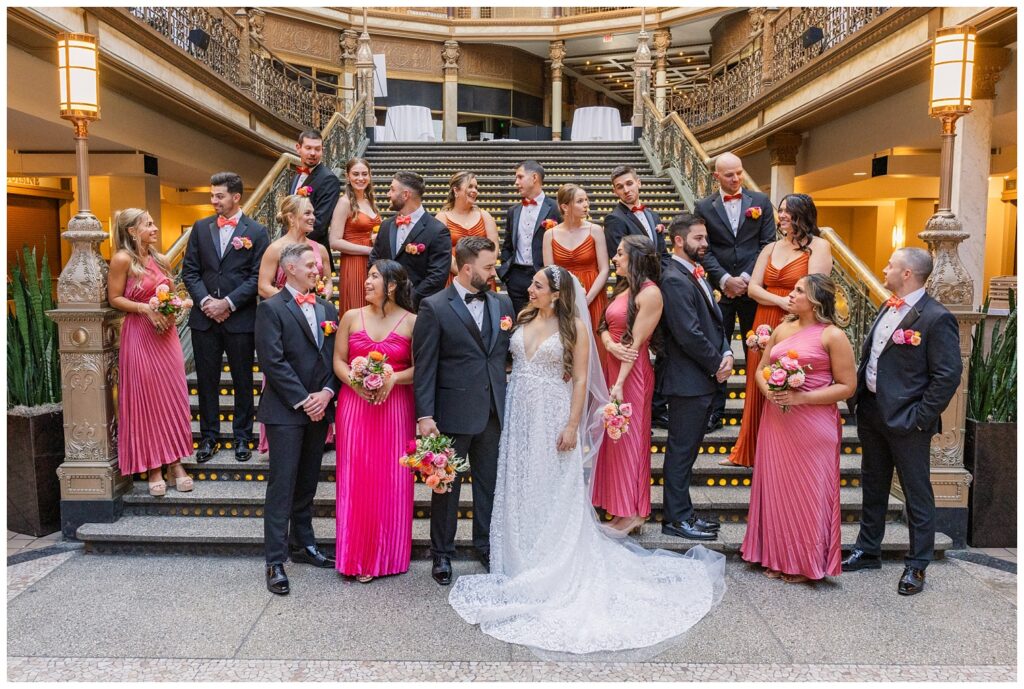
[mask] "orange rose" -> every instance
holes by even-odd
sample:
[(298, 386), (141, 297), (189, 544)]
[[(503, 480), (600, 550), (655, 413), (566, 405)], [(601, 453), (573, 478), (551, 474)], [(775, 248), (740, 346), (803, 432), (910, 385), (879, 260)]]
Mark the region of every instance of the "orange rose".
[(432, 475), (426, 478), (425, 483), (428, 487), (432, 489), (437, 487), (441, 479), (436, 475)]
[(378, 362), (384, 360), (384, 355), (378, 351), (371, 351), (368, 355), (368, 357), (371, 361)]
[(770, 379), (771, 375), (771, 371), (770, 367), (766, 367), (768, 366), (762, 368), (762, 375), (763, 377), (766, 381)]
[(787, 356), (790, 358), (794, 359), (798, 359), (798, 353), (795, 349), (791, 349), (787, 351)]

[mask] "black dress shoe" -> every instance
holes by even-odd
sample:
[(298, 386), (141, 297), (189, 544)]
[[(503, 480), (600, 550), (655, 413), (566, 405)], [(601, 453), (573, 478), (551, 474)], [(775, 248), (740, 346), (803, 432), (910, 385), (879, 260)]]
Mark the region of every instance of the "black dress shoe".
[(869, 555), (859, 549), (854, 549), (848, 557), (842, 561), (841, 566), (843, 572), (852, 572), (864, 569), (881, 569), (881, 564), (880, 557), (876, 555)]
[(335, 568), (336, 560), (321, 553), (315, 546), (309, 546), (298, 550), (292, 550), (291, 555), (291, 560), (296, 563), (303, 563), (322, 568)]
[(916, 568), (910, 566), (906, 566), (900, 579), (898, 585), (898, 593), (901, 595), (913, 595), (919, 593), (924, 590), (925, 584), (925, 570)]
[(693, 524), (698, 528), (705, 531), (709, 531), (718, 532), (720, 528), (720, 522), (716, 521), (710, 521), (699, 518), (693, 518)]
[(714, 540), (718, 537), (716, 532), (700, 528), (696, 525), (695, 520), (692, 519), (684, 522), (665, 522), (662, 526), (662, 533), (664, 534), (692, 540)]
[(490, 559), (489, 552), (482, 551), (478, 551), (477, 554), (478, 559), (488, 573), (490, 572)]
[(651, 423), (653, 428), (668, 429), (669, 421), (667, 414), (662, 414), (664, 415), (657, 416), (653, 418)]
[(290, 591), (288, 579), (282, 564), (266, 565), (266, 577), (267, 587), (270, 592), (279, 595), (287, 595)]
[(705, 430), (706, 430), (706, 433), (711, 433), (719, 428), (724, 426), (724, 420), (715, 413), (709, 420)]
[(441, 585), (450, 585), (452, 576), (452, 570), (449, 557), (445, 556), (434, 556), (431, 574), (434, 580)]
[(222, 447), (218, 441), (211, 439), (204, 439), (201, 442), (196, 452), (195, 456), (197, 463), (204, 463), (210, 460), (216, 452), (218, 452)]
[(235, 454), (236, 461), (243, 462), (247, 461), (253, 456), (247, 442), (236, 443)]

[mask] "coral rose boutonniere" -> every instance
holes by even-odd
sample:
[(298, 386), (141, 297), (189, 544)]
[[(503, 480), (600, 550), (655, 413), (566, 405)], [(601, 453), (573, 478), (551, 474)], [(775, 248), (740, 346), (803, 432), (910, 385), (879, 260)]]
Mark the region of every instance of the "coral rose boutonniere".
[(555, 227), (558, 223), (554, 220), (550, 218), (543, 221), (542, 226), (543, 230), (549, 230)]
[(920, 331), (915, 331), (911, 329), (898, 329), (893, 333), (892, 338), (893, 342), (898, 345), (904, 345), (919, 346), (922, 340)]
[(750, 218), (755, 220), (759, 219), (762, 215), (762, 211), (761, 207), (757, 206), (753, 206), (747, 210), (745, 214), (747, 218)]
[(309, 197), (313, 192), (313, 187), (306, 185), (297, 188), (296, 191), (297, 195), (305, 197)]
[(243, 249), (248, 250), (252, 248), (253, 244), (250, 238), (242, 236), (244, 237), (236, 237), (232, 238), (231, 243), (232, 247), (237, 250), (241, 250)]
[(320, 326), (323, 331), (325, 336), (330, 336), (335, 333), (338, 329), (338, 325), (337, 321), (328, 321), (326, 320), (322, 322), (321, 321)]
[(408, 254), (413, 255), (417, 255), (425, 252), (426, 248), (425, 244), (421, 243), (415, 244), (406, 244), (405, 250)]
[(666, 228), (664, 224), (658, 223), (660, 224), (657, 224), (655, 229), (658, 234), (662, 234), (665, 232)]
[(507, 331), (511, 329), (513, 325), (512, 317), (508, 316), (503, 316), (500, 320), (500, 327), (502, 331)]

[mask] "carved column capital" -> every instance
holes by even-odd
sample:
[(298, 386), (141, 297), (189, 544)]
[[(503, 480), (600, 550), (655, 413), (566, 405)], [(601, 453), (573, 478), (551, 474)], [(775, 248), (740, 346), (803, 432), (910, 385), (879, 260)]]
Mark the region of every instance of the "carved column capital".
[(1010, 62), (1011, 53), (1009, 49), (984, 44), (977, 46), (975, 60), (973, 86), (973, 98), (979, 100), (993, 99), (996, 95), (996, 84), (1000, 78), (1002, 71)]
[(248, 16), (250, 34), (257, 39), (262, 41), (264, 37), (263, 33), (265, 25), (266, 13), (264, 10), (257, 8), (247, 8), (246, 12)]
[(562, 76), (562, 70), (564, 65), (563, 61), (566, 55), (565, 44), (563, 40), (550, 41), (549, 48), (549, 57), (551, 61), (551, 78), (554, 80), (561, 80)]
[(461, 55), (460, 47), (458, 42), (454, 40), (448, 40), (444, 42), (442, 50), (442, 57), (444, 61), (443, 68), (446, 75), (450, 73), (457, 73), (459, 67), (458, 62)]
[(664, 62), (671, 43), (671, 31), (668, 29), (658, 29), (653, 32), (653, 42), (655, 59)]
[(748, 13), (750, 25), (750, 34), (753, 35), (762, 29), (764, 25), (766, 10), (766, 8), (760, 7), (756, 7), (748, 10)]
[(358, 32), (353, 29), (344, 29), (339, 38), (339, 45), (341, 49), (341, 60), (343, 65), (347, 68), (351, 68), (355, 63), (358, 44)]
[(795, 165), (798, 152), (802, 139), (800, 133), (790, 132), (780, 132), (768, 136), (766, 141), (770, 156), (770, 165), (773, 167), (781, 165)]

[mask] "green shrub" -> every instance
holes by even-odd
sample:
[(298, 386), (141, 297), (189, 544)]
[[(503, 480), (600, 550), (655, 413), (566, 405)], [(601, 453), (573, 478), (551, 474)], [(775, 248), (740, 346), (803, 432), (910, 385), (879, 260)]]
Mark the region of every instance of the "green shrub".
[(35, 249), (24, 245), (22, 257), (10, 266), (10, 277), (8, 283), (8, 300), (14, 304), (8, 308), (7, 335), (8, 408), (21, 405), (32, 406), (61, 402), (61, 387), (57, 324), (45, 315), (45, 311), (55, 308), (52, 296), (52, 282), (47, 256), (44, 250), (38, 275)]
[[(1016, 321), (1017, 313), (1015, 291), (1010, 289), (1009, 296), (1010, 313), (1002, 330), (998, 322), (993, 329), (990, 349), (987, 356), (983, 353), (984, 319), (976, 326), (973, 338), (968, 390), (968, 417), (981, 422), (1012, 422), (1016, 421), (1017, 373)], [(982, 312), (987, 315), (990, 301), (986, 300)]]

